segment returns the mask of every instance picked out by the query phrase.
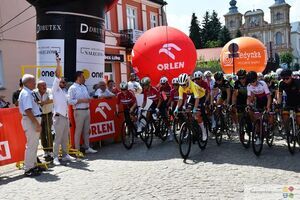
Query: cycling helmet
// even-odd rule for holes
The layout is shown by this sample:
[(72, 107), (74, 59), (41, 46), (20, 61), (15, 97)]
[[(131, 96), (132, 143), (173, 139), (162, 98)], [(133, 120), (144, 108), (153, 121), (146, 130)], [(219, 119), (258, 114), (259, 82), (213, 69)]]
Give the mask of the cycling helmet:
[(214, 78), (216, 81), (221, 80), (225, 77), (224, 76), (223, 72), (219, 71), (220, 72), (216, 72), (214, 75)]
[(145, 86), (150, 85), (151, 79), (148, 77), (144, 77), (141, 81), (141, 85)]
[(292, 76), (292, 71), (289, 69), (284, 69), (284, 71), (283, 69), (280, 75), (282, 77), (280, 78)]
[(126, 82), (121, 82), (120, 85), (120, 89), (123, 90), (127, 90), (128, 88), (128, 83)]
[(270, 74), (266, 74), (264, 77), (264, 81), (266, 82), (270, 82), (272, 80), (272, 76)]
[(256, 81), (258, 77), (257, 73), (255, 71), (251, 71), (247, 73), (247, 79), (249, 83), (252, 83)]
[(204, 74), (205, 77), (209, 76), (213, 76), (212, 75), (211, 71), (205, 71)]
[(163, 77), (160, 79), (160, 83), (163, 84), (168, 82), (168, 79), (165, 77)]
[(178, 78), (173, 78), (172, 80), (172, 84), (178, 84)]
[(258, 71), (257, 76), (259, 79), (263, 79), (263, 75), (260, 71), (259, 73)]
[(200, 71), (196, 71), (193, 76), (193, 78), (202, 78), (203, 77), (203, 73)]
[(280, 73), (284, 70), (282, 68), (278, 68), (276, 71), (276, 73), (278, 76), (278, 77), (282, 74)]
[(246, 76), (247, 72), (245, 71), (247, 70), (241, 69), (237, 71), (237, 75), (238, 77), (242, 77)]
[(189, 79), (189, 78), (188, 74), (184, 73), (183, 73), (179, 75), (178, 80), (179, 85), (183, 85), (187, 83)]
[(279, 76), (278, 77), (277, 73), (272, 71), (270, 74), (271, 78), (275, 80), (277, 80)]

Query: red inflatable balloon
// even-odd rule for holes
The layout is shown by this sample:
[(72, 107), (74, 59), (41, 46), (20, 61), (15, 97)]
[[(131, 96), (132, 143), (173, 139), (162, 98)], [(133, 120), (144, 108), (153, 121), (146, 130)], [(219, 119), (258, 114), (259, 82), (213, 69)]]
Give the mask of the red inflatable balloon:
[(148, 75), (151, 79), (152, 85), (156, 85), (159, 81), (162, 76), (166, 76), (169, 80), (169, 82), (174, 78), (179, 76), (182, 73), (186, 73), (191, 74), (195, 68), (197, 56), (195, 47), (193, 43), (189, 37), (185, 34), (177, 29), (171, 27), (165, 26), (161, 26), (159, 27), (153, 28), (147, 31), (138, 39), (133, 48), (132, 55), (132, 64), (140, 79)]

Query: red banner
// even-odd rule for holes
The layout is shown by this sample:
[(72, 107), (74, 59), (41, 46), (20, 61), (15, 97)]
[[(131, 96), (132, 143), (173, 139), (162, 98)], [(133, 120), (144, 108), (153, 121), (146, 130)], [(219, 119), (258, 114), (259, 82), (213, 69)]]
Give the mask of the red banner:
[(5, 109), (0, 109), (0, 166), (25, 160), (24, 159), (24, 155), (26, 142), (26, 137), (22, 127), (21, 122), (22, 117), (19, 112), (18, 108), (9, 108)]
[[(116, 142), (120, 136), (121, 126), (124, 119), (123, 115), (119, 115), (119, 117), (115, 117), (116, 98), (110, 98), (108, 99), (94, 99), (90, 101), (90, 114), (91, 118), (90, 127), (90, 142), (94, 142), (110, 138), (114, 138)], [(74, 139), (75, 129), (76, 125), (74, 119), (73, 109), (69, 106), (69, 113), (71, 125), (70, 131), (71, 135), (71, 142), (74, 147)]]

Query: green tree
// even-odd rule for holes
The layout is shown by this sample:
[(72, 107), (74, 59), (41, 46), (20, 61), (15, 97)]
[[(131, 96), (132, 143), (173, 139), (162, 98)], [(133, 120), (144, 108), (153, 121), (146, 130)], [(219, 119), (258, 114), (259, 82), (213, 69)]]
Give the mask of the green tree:
[(227, 27), (225, 26), (223, 26), (219, 34), (219, 40), (221, 44), (220, 45), (220, 46), (224, 46), (226, 44), (232, 39), (229, 31)]
[(219, 35), (221, 31), (222, 27), (220, 20), (218, 17), (217, 11), (213, 10), (212, 15), (211, 13), (209, 24), (210, 24), (209, 27), (209, 40), (214, 41), (214, 40), (218, 40), (219, 39)]
[(192, 15), (191, 24), (189, 31), (189, 36), (190, 38), (193, 42), (196, 48), (196, 49), (200, 49), (201, 47), (201, 35), (200, 31), (201, 31), (199, 24), (199, 22), (197, 17), (194, 12)]
[(241, 37), (242, 37), (242, 34), (240, 30), (238, 30), (235, 36), (236, 38)]
[(202, 39), (202, 45), (203, 43), (205, 48), (206, 47), (205, 45), (209, 40), (209, 36), (210, 32), (209, 34), (211, 24), (209, 23), (210, 21), (210, 15), (208, 11), (207, 10), (203, 18), (202, 23), (201, 35)]
[(206, 42), (205, 47), (208, 48), (212, 48), (221, 47), (222, 45), (222, 41), (218, 40), (216, 40), (210, 41), (210, 40)]
[(294, 57), (292, 53), (288, 51), (285, 52), (281, 53), (280, 56), (280, 62), (282, 63), (286, 63), (288, 66), (289, 69), (290, 67)]

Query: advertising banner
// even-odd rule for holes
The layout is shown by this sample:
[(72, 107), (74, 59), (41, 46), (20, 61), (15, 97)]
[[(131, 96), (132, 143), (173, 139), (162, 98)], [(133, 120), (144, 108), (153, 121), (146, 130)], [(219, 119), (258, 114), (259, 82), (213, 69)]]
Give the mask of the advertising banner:
[(24, 156), (26, 141), (25, 133), (24, 132), (21, 123), (21, 119), (22, 117), (19, 112), (18, 108), (8, 108), (6, 109), (0, 109), (0, 166), (17, 162), (22, 161), (24, 160)]
[[(94, 99), (90, 101), (90, 114), (91, 118), (90, 127), (90, 142), (94, 142), (109, 138), (113, 138), (116, 140), (118, 139), (121, 133), (121, 128), (124, 118), (121, 113), (117, 118), (115, 115), (115, 108), (117, 101), (115, 97), (114, 98), (104, 99)], [(74, 119), (73, 111), (71, 107), (69, 107), (69, 113), (71, 125), (70, 134), (71, 132), (71, 142), (74, 146), (74, 137), (75, 129), (76, 125)]]

